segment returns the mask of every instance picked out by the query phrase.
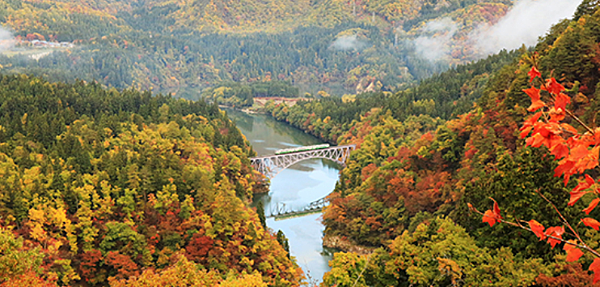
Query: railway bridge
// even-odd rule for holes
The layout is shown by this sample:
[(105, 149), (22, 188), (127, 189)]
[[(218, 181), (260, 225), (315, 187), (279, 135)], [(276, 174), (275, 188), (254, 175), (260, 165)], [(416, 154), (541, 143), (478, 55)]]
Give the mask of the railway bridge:
[(281, 206), (278, 202), (272, 209), (271, 207), (270, 214), (266, 215), (266, 218), (270, 218), (279, 219), (291, 217), (301, 216), (313, 213), (322, 211), (322, 209), (326, 206), (330, 204), (326, 197), (317, 200), (310, 203), (299, 209), (294, 210), (293, 208), (288, 208), (284, 202)]
[(356, 146), (354, 145), (343, 145), (341, 146), (336, 146), (318, 149), (306, 150), (294, 152), (289, 152), (281, 154), (251, 158), (252, 165), (255, 169), (263, 174), (268, 178), (274, 178), (278, 173), (296, 163), (307, 159), (320, 158), (329, 159), (343, 166), (345, 166), (346, 161), (349, 157), (351, 151), (355, 150)]

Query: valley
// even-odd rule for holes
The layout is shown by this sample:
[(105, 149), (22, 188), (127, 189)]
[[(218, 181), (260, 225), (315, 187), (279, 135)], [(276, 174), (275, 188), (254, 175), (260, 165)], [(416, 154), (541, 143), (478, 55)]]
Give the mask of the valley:
[[(157, 0), (0, 0), (0, 242), (0, 286), (539, 286), (600, 286), (599, 214), (600, 91), (600, 1), (520, 0), (351, 0), (251, 1)], [(256, 157), (275, 154), (277, 150), (321, 144), (321, 151), (353, 147), (348, 154), (287, 164), (273, 173), (255, 165)], [(320, 212), (277, 218), (270, 215), (303, 208), (318, 200)], [(297, 155), (288, 150), (278, 154), (290, 158)]]

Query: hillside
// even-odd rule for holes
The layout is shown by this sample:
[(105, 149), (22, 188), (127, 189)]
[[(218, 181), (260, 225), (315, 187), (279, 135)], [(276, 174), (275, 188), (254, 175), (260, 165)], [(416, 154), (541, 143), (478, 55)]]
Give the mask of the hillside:
[[(503, 0), (477, 1), (472, 0), (430, 1), (379, 0), (375, 1), (202, 1), (198, 0), (178, 1), (88, 1), (0, 0), (0, 24), (14, 31), (20, 46), (16, 52), (0, 55), (0, 64), (4, 73), (18, 73), (26, 71), (53, 80), (63, 81), (78, 78), (88, 81), (94, 80), (108, 87), (150, 89), (155, 92), (170, 93), (196, 99), (200, 91), (224, 81), (249, 82), (277, 80), (289, 82), (304, 92), (315, 93), (322, 89), (332, 94), (356, 93), (372, 84), (374, 90), (394, 91), (457, 64), (481, 57), (468, 39), (469, 33), (481, 25), (493, 24), (508, 11), (512, 1)], [(26, 53), (22, 54), (18, 50), (28, 50), (32, 39), (74, 43), (75, 47), (67, 50), (50, 50), (38, 60), (32, 60)], [(431, 50), (428, 45), (437, 46), (435, 56), (422, 50)], [(449, 24), (446, 28), (431, 28)]]
[(249, 281), (256, 286), (298, 286), (303, 274), (254, 211), (247, 206), (248, 199), (260, 188), (248, 158), (253, 152), (232, 122), (216, 106), (161, 96), (153, 97), (149, 92), (104, 90), (97, 84), (76, 84), (50, 83), (37, 78), (20, 75), (0, 77), (0, 236), (2, 243), (0, 258), (0, 281), (8, 286), (102, 286), (138, 286), (144, 284), (191, 286), (214, 286), (221, 283), (231, 286)]
[[(472, 78), (455, 77), (456, 82), (448, 81), (449, 76), (483, 65), (492, 58), (425, 81), (413, 91), (417, 96), (409, 107), (389, 108), (389, 104), (412, 93), (407, 91), (392, 95), (379, 95), (331, 104), (331, 98), (288, 106), (271, 106), (272, 114), (326, 139), (337, 139), (338, 144), (356, 144), (359, 148), (352, 155), (323, 214), (326, 229), (325, 244), (334, 247), (369, 246), (375, 251), (369, 255), (353, 253), (337, 254), (332, 262), (333, 270), (324, 276), (325, 284), (357, 281), (368, 286), (451, 286), (458, 283), (474, 286), (560, 286), (595, 286), (598, 272), (591, 263), (598, 260), (593, 252), (581, 252), (583, 257), (570, 260), (568, 248), (553, 248), (556, 243), (548, 244), (542, 234), (551, 234), (551, 226), (573, 228), (563, 238), (579, 236), (573, 240), (591, 243), (592, 249), (597, 248), (598, 231), (576, 222), (584, 222), (600, 216), (595, 206), (598, 191), (572, 192), (577, 183), (582, 191), (586, 180), (559, 176), (569, 170), (555, 152), (520, 138), (529, 136), (518, 131), (525, 119), (530, 119), (532, 99), (523, 90), (529, 88), (532, 65), (536, 62), (544, 78), (555, 76), (565, 87), (566, 107), (574, 116), (565, 115), (565, 122), (578, 128), (571, 132), (592, 137), (597, 130), (599, 65), (596, 48), (600, 42), (600, 13), (597, 2), (585, 1), (571, 20), (562, 21), (540, 40), (534, 51), (524, 51), (517, 61), (504, 65), (483, 78), (474, 73)], [(478, 99), (467, 112), (450, 117), (438, 106), (445, 106), (445, 100), (459, 99), (465, 91), (475, 91)], [(490, 209), (495, 203), (500, 207), (504, 221), (516, 222), (514, 226), (500, 223), (491, 227), (487, 218), (474, 211)], [(590, 153), (590, 169), (585, 171), (588, 183), (597, 179), (598, 141), (592, 141), (585, 151)], [(436, 86), (449, 93), (450, 98), (428, 98), (430, 88)], [(548, 107), (544, 112), (550, 123), (556, 122), (558, 110)], [(532, 232), (520, 226), (542, 226), (540, 231)], [(469, 88), (479, 78), (483, 86), (476, 89)]]
[[(450, 66), (480, 56), (468, 36), (481, 23), (495, 23), (507, 11), (512, 1), (438, 0), (410, 1), (269, 1), (162, 1), (0, 0), (0, 22), (13, 28), (20, 46), (6, 50), (0, 63), (0, 159), (0, 259), (0, 284), (11, 286), (299, 286), (304, 275), (281, 244), (286, 239), (268, 232), (263, 215), (247, 206), (254, 193), (264, 188), (248, 159), (255, 153), (236, 127), (216, 105), (223, 101), (240, 107), (251, 104), (255, 96), (274, 95), (289, 97), (309, 90), (319, 96), (290, 106), (269, 101), (265, 106), (273, 116), (331, 143), (356, 145), (323, 212), (325, 245), (350, 251), (336, 253), (321, 285), (325, 286), (600, 286), (598, 169), (600, 92), (600, 3), (596, 0), (584, 0), (572, 17), (558, 23), (531, 48), (506, 51), (466, 65)], [(192, 101), (156, 94), (152, 91), (196, 98), (201, 93), (215, 102)], [(68, 42), (53, 48), (54, 41)], [(154, 90), (141, 93), (135, 87)]]

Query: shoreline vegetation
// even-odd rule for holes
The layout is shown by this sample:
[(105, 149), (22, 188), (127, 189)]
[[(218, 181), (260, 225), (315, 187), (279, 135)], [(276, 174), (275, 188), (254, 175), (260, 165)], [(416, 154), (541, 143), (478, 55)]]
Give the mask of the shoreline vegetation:
[[(297, 102), (302, 101), (309, 101), (313, 99), (307, 98), (298, 98), (276, 97), (254, 97), (254, 104), (250, 107), (241, 107), (231, 104), (226, 104), (220, 103), (218, 108), (232, 109), (243, 112), (249, 114), (262, 114), (269, 115), (269, 112), (264, 107), (270, 102), (276, 105), (284, 104), (290, 107), (294, 106)], [(279, 120), (277, 121), (284, 122)]]
[(352, 242), (343, 236), (329, 235), (324, 235), (323, 239), (323, 247), (331, 248), (345, 252), (355, 253), (359, 255), (369, 255), (373, 253), (377, 248), (375, 247), (371, 247), (359, 245)]

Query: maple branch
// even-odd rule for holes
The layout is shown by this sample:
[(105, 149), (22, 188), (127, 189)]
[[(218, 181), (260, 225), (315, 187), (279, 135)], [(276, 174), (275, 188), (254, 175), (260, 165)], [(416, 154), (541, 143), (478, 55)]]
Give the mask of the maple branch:
[[(525, 229), (529, 230), (529, 228), (525, 227), (524, 226), (520, 224), (520, 222), (524, 223), (528, 223), (529, 225), (529, 222), (524, 220), (517, 219), (517, 222), (519, 222), (519, 225)], [(574, 237), (577, 237), (577, 235), (567, 231), (564, 231), (564, 234), (566, 234), (570, 235)], [(555, 237), (544, 234), (546, 236), (552, 238), (553, 238)]]
[(582, 121), (569, 110), (567, 109), (565, 109), (565, 110), (567, 114), (581, 125), (589, 132), (593, 135), (595, 134), (594, 130), (589, 127)]
[[(543, 234), (548, 238), (551, 238), (559, 241), (565, 244), (568, 244), (580, 248), (589, 252), (600, 259), (600, 254), (595, 250), (591, 248), (581, 241), (583, 245), (572, 242), (555, 236)], [(516, 227), (535, 233), (531, 228), (522, 225), (522, 224), (509, 221), (500, 218), (494, 217), (496, 221)], [(474, 206), (470, 206), (471, 210), (485, 217), (489, 217), (478, 210)], [(578, 238), (580, 237), (576, 235)], [(571, 229), (570, 225), (569, 226)]]
[(552, 206), (557, 213), (561, 219), (562, 222), (570, 229), (573, 234), (582, 244), (586, 245), (582, 239), (581, 238), (578, 232), (577, 233), (574, 229), (562, 214), (558, 209), (553, 202), (548, 199), (541, 193), (539, 189), (534, 190), (547, 202)]
[[(565, 112), (573, 119), (593, 135), (595, 134), (594, 130), (588, 126), (568, 109), (564, 108)], [(548, 92), (553, 100), (555, 101), (557, 97), (553, 94), (549, 92), (549, 87), (548, 87), (546, 79), (539, 77), (539, 81), (541, 81), (543, 89), (541, 90), (544, 90)], [(547, 117), (546, 120), (547, 122)]]

